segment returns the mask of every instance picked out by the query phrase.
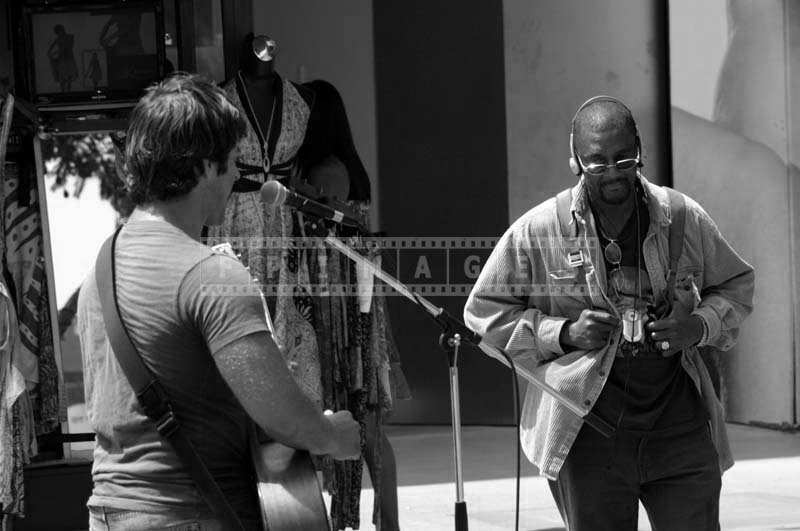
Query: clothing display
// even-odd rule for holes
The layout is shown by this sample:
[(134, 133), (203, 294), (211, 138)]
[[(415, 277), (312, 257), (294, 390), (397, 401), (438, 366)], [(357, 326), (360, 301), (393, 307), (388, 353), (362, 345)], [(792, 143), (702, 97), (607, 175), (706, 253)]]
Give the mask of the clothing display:
[(18, 173), (13, 165), (7, 165), (4, 183), (3, 207), (5, 226), (5, 261), (14, 285), (19, 320), (20, 346), (14, 362), (24, 376), (31, 395), (36, 416), (36, 434), (52, 433), (64, 416), (60, 410), (59, 399), (59, 381), (53, 344), (43, 249), (41, 218), (38, 199), (35, 186), (22, 185), (21, 181), (29, 179), (35, 182), (35, 175)]
[(0, 348), (3, 368), (0, 372), (0, 439), (3, 443), (0, 452), (0, 503), (4, 519), (10, 515), (23, 516), (25, 511), (24, 494), (24, 468), (38, 452), (36, 436), (53, 432), (66, 417), (60, 403), (60, 380), (56, 363), (52, 335), (40, 212), (31, 149), (22, 149), (17, 151), (16, 160), (5, 164), (0, 181), (0, 199), (3, 234), (3, 283), (0, 289), (0, 301), (10, 324), (4, 334), (9, 334), (9, 341), (2, 344), (7, 348)]
[[(305, 251), (294, 248), (292, 239), (297, 227), (296, 215), (288, 207), (264, 208), (257, 193), (241, 192), (232, 195), (228, 202), (223, 225), (208, 228), (208, 237), (215, 241), (230, 241), (255, 279), (265, 286), (276, 287), (265, 293), (276, 328), (276, 342), (280, 345), (290, 367), (301, 368), (305, 377), (297, 381), (311, 398), (320, 403), (322, 394), (319, 382), (319, 365), (315, 333), (303, 303), (307, 284)], [(295, 163), (297, 153), (303, 141), (310, 112), (310, 104), (301, 94), (296, 85), (286, 80), (278, 79), (280, 89), (275, 103), (273, 119), (264, 139), (259, 139), (258, 126), (248, 119), (248, 132), (241, 144), (238, 165), (266, 169), (269, 179), (286, 179)], [(243, 79), (240, 74), (223, 87), (232, 103), (243, 111), (248, 97)], [(244, 178), (259, 185), (267, 180), (263, 170)]]
[[(324, 247), (302, 244), (307, 236), (303, 216), (288, 207), (265, 208), (256, 193), (264, 181), (278, 179), (292, 187), (317, 165), (338, 155), (348, 162), (337, 164), (344, 168), (351, 184), (350, 205), (366, 222), (368, 214), (369, 181), (351, 142), (335, 144), (329, 139), (337, 137), (342, 117), (346, 120), (341, 100), (331, 97), (331, 90), (323, 90), (323, 97), (317, 98), (318, 84), (297, 85), (277, 77), (280, 86), (264, 139), (249, 101), (258, 94), (250, 94), (241, 73), (223, 87), (232, 100), (248, 117), (248, 132), (241, 145), (238, 165), (243, 176), (228, 203), (224, 223), (207, 231), (212, 242), (230, 241), (253, 276), (262, 285), (275, 322), (275, 338), (294, 377), (303, 391), (321, 407), (334, 410), (348, 409), (363, 426), (370, 411), (378, 421), (392, 409), (392, 375), (399, 375), (401, 396), (406, 396), (407, 390), (389, 328), (386, 310), (382, 300), (373, 304), (371, 309), (363, 313), (355, 296), (356, 268), (347, 258)], [(334, 529), (358, 528), (362, 470), (362, 462), (322, 459), (326, 486), (332, 496), (331, 517)], [(364, 248), (355, 235), (350, 245)], [(351, 167), (358, 173), (355, 187)], [(342, 107), (337, 113), (328, 102)]]
[(0, 505), (4, 512), (16, 512), (15, 508), (21, 505), (21, 499), (14, 494), (20, 492), (22, 468), (14, 465), (20, 457), (25, 461), (25, 438), (13, 436), (20, 431), (24, 412), (16, 405), (20, 397), (26, 395), (24, 376), (13, 364), (14, 353), (19, 346), (18, 324), (13, 300), (5, 283), (0, 281), (0, 344)]
[(369, 202), (371, 198), (371, 187), (368, 175), (355, 147), (341, 95), (331, 83), (323, 80), (314, 80), (302, 85), (314, 92), (314, 103), (308, 125), (308, 133), (299, 154), (302, 173), (307, 174), (311, 172), (328, 158), (335, 158), (343, 167), (348, 178), (349, 190), (347, 200)]

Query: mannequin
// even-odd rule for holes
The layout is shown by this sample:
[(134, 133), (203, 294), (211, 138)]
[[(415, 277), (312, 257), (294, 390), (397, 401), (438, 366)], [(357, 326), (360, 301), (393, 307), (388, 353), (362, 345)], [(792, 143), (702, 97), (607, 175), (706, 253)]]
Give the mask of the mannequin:
[(276, 94), (279, 89), (280, 78), (275, 71), (275, 55), (277, 48), (275, 41), (266, 36), (249, 33), (243, 41), (240, 56), (240, 70), (248, 96), (258, 123), (265, 135), (270, 128), (270, 119), (274, 107)]
[[(275, 65), (276, 45), (267, 36), (248, 34), (242, 42), (239, 73), (223, 86), (232, 103), (244, 111), (249, 125), (236, 162), (240, 174), (227, 205), (223, 225), (208, 228), (208, 235), (214, 242), (238, 239), (242, 261), (263, 286), (275, 325), (275, 338), (300, 388), (323, 409), (349, 409), (366, 430), (364, 453), (374, 484), (389, 482), (388, 494), (375, 496), (382, 507), (375, 507), (374, 517), (390, 521), (381, 527), (387, 531), (397, 529), (396, 488), (394, 456), (380, 427), (382, 412), (391, 410), (392, 394), (387, 385), (391, 374), (400, 373), (396, 355), (389, 356), (389, 326), (382, 298), (372, 303), (372, 310), (362, 310), (356, 298), (342, 294), (316, 295), (312, 286), (352, 285), (357, 277), (355, 268), (347, 258), (327, 250), (292, 247), (268, 248), (248, 243), (278, 238), (288, 242), (305, 235), (304, 217), (288, 207), (264, 208), (257, 193), (266, 180), (279, 180), (296, 191), (319, 201), (348, 201), (356, 216), (365, 218), (369, 200), (369, 180), (354, 148), (342, 101), (331, 84), (297, 84), (280, 77)], [(322, 462), (328, 489), (332, 496), (331, 513), (334, 529), (359, 528), (362, 461)]]

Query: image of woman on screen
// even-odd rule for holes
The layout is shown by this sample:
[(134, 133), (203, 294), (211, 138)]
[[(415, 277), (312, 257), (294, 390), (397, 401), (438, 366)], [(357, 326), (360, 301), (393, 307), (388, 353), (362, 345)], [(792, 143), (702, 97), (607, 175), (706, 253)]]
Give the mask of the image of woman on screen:
[(103, 27), (100, 33), (99, 40), (100, 44), (106, 51), (108, 57), (138, 55), (144, 54), (144, 49), (141, 37), (141, 14), (133, 13), (121, 13), (112, 15)]
[(61, 92), (70, 92), (72, 81), (78, 78), (79, 73), (77, 64), (75, 60), (73, 51), (74, 43), (74, 35), (68, 34), (62, 24), (58, 24), (54, 26), (55, 38), (49, 47), (47, 53), (55, 81), (60, 85)]
[(98, 52), (93, 51), (88, 66), (84, 74), (84, 78), (92, 83), (93, 87), (93, 90), (97, 91), (100, 80), (103, 78)]

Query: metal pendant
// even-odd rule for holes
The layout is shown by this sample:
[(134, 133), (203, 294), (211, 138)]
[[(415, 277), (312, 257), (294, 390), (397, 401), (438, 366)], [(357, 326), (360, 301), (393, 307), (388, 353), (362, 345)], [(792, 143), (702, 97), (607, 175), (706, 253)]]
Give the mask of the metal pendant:
[(622, 257), (622, 252), (620, 247), (613, 239), (610, 243), (605, 246), (603, 251), (606, 261), (614, 265), (620, 265)]
[(643, 331), (643, 316), (641, 312), (633, 308), (628, 308), (623, 314), (623, 336), (625, 340), (631, 343), (636, 343), (642, 341), (644, 336)]

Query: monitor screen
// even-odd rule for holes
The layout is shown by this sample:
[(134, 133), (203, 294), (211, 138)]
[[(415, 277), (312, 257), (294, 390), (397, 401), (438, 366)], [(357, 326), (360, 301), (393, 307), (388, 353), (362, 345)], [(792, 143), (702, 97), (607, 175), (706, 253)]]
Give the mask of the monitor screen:
[(65, 102), (101, 102), (109, 100), (136, 99), (146, 87), (163, 76), (163, 42), (159, 42), (159, 37), (163, 32), (158, 10), (154, 2), (127, 2), (118, 7), (105, 2), (53, 7), (42, 6), (32, 8), (30, 14), (30, 48), (34, 101), (38, 104)]

